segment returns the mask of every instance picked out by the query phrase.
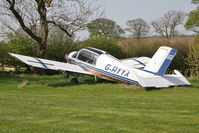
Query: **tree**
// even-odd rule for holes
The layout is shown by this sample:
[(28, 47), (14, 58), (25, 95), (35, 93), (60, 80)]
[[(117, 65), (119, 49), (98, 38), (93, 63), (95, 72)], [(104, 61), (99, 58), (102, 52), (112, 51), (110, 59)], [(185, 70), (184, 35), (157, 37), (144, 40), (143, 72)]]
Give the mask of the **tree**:
[(6, 59), (8, 55), (8, 48), (6, 47), (6, 43), (4, 42), (0, 42), (0, 66), (2, 71), (4, 71), (5, 58)]
[(75, 42), (73, 37), (69, 37), (61, 30), (57, 28), (53, 28), (49, 34), (49, 38), (47, 44), (48, 44), (46, 50), (46, 58), (53, 60), (60, 61), (62, 62), (65, 61), (64, 56), (65, 58), (65, 54), (67, 54), (71, 52), (76, 50), (77, 48), (77, 43)]
[(71, 37), (76, 31), (84, 29), (86, 24), (90, 19), (97, 9), (97, 6), (92, 6), (93, 4), (88, 0), (32, 0), (1, 0), (0, 5), (1, 22), (12, 31), (21, 27), (25, 33), (26, 33), (36, 42), (37, 46), (37, 50), (38, 56), (43, 57), (45, 56), (46, 45), (49, 32), (49, 26), (55, 26), (64, 31), (67, 35)]
[(178, 34), (178, 31), (176, 29), (177, 26), (181, 24), (183, 24), (183, 22), (185, 18), (185, 13), (181, 11), (168, 11), (164, 16), (159, 19), (156, 20), (151, 23), (151, 24), (153, 27), (156, 33), (160, 34), (162, 36), (167, 38), (172, 37), (173, 37)]
[[(184, 26), (185, 28), (185, 29), (193, 31), (197, 33), (199, 33), (199, 16), (198, 18), (199, 14), (199, 5), (197, 8), (197, 9), (190, 11), (189, 15), (188, 13), (188, 18)], [(192, 0), (192, 4), (198, 5), (199, 3), (199, 0)]]
[(93, 37), (105, 36), (112, 37), (121, 37), (122, 34), (124, 34), (124, 30), (112, 20), (105, 18), (99, 18), (95, 20), (94, 20), (91, 22), (87, 24), (88, 31), (90, 32), (90, 36)]
[(150, 27), (147, 23), (147, 22), (140, 18), (132, 20), (128, 20), (126, 24), (127, 26), (126, 30), (134, 34), (132, 35), (138, 39), (140, 39), (140, 38), (145, 36), (149, 33), (150, 29)]
[(186, 59), (186, 61), (188, 65), (191, 72), (191, 74), (197, 73), (196, 74), (198, 79), (199, 77), (199, 35), (197, 35), (195, 39), (193, 44), (189, 45), (189, 48), (188, 55)]
[(192, 0), (192, 3), (195, 4), (199, 4), (199, 0)]
[(34, 56), (32, 57), (36, 56), (36, 45), (33, 43), (35, 43), (33, 39), (31, 38), (26, 34), (18, 36), (19, 35), (13, 34), (9, 34), (9, 41), (7, 43), (7, 47), (9, 50), (9, 52), (19, 54), (30, 56)]

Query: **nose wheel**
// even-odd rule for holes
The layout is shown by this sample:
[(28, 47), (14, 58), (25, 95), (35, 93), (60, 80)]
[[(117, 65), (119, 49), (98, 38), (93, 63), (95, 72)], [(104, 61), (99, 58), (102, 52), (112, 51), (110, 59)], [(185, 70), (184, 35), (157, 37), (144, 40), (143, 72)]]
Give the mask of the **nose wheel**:
[(71, 83), (76, 84), (78, 83), (78, 78), (79, 74), (76, 74), (74, 78), (71, 79)]
[(71, 81), (71, 83), (76, 84), (78, 83), (78, 78), (72, 78)]
[[(77, 84), (78, 82), (78, 78), (79, 74), (75, 74), (75, 77), (71, 79), (71, 83), (73, 84)], [(65, 71), (64, 73), (63, 71), (64, 78), (68, 78), (69, 76), (69, 72)]]

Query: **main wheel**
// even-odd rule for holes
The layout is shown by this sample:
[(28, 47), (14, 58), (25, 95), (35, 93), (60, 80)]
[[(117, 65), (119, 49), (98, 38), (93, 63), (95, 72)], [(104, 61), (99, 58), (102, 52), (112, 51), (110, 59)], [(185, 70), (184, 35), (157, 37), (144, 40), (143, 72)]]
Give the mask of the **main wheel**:
[(71, 83), (76, 84), (78, 83), (78, 79), (76, 78), (72, 78), (71, 81)]

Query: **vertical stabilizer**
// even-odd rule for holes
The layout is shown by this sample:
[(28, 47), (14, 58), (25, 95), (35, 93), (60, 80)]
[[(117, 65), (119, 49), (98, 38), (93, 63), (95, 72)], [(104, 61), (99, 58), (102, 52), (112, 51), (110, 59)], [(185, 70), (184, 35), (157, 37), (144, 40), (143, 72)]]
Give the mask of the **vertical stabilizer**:
[(163, 46), (158, 49), (158, 50), (154, 55), (147, 65), (145, 66), (144, 70), (149, 71), (158, 75), (159, 75), (163, 76), (168, 68), (170, 64), (177, 52), (177, 50), (169, 47)]

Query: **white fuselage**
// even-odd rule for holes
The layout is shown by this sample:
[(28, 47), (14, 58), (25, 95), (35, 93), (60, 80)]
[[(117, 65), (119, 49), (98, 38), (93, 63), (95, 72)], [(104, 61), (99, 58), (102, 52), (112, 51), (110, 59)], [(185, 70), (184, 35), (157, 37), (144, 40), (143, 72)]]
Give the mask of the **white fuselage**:
[(90, 64), (86, 62), (80, 60), (76, 57), (77, 58), (73, 58), (72, 55), (76, 53), (72, 52), (68, 57), (69, 61), (69, 63), (72, 63), (77, 65), (92, 73), (92, 74), (102, 78), (104, 78), (117, 81), (117, 82), (121, 82), (138, 84), (138, 80), (136, 75), (134, 71), (135, 71), (134, 68), (132, 68), (126, 65), (116, 58), (112, 56), (109, 54), (102, 54), (97, 57), (95, 64)]

